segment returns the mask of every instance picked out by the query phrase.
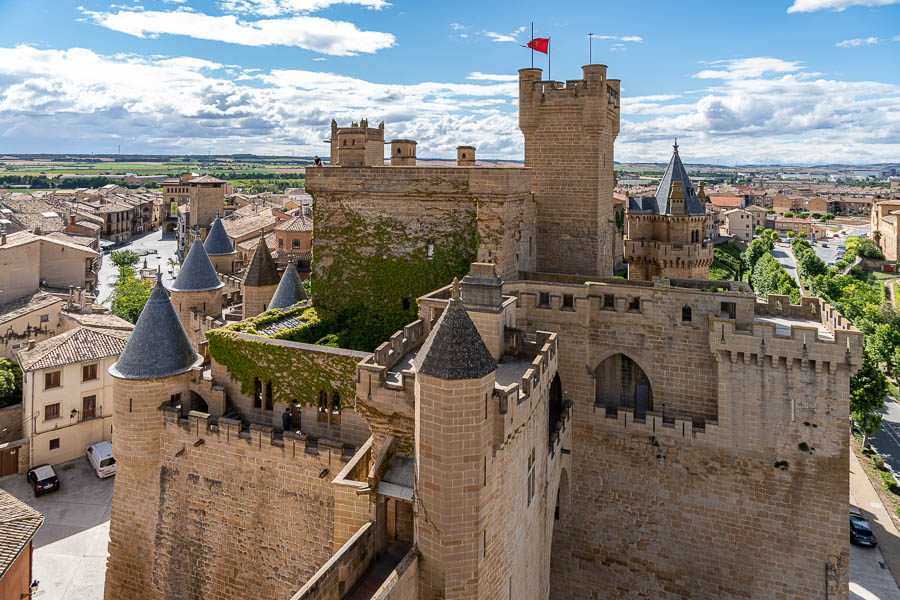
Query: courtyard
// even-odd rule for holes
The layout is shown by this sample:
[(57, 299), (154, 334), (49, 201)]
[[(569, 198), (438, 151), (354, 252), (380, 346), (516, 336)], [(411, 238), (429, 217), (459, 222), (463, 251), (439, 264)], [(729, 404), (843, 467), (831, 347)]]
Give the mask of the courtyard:
[(53, 466), (60, 479), (61, 485), (59, 491), (35, 498), (28, 482), (23, 474), (12, 475), (0, 480), (0, 487), (42, 513), (46, 519), (34, 538), (33, 567), (33, 579), (39, 580), (39, 587), (35, 597), (45, 600), (102, 600), (108, 552), (110, 509), (115, 478), (98, 479), (85, 457)]

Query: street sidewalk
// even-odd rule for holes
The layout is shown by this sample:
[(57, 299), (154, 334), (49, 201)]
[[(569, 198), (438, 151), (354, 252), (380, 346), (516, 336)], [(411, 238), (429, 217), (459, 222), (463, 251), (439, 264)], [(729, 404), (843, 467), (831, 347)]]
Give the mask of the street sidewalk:
[[(878, 540), (878, 547), (893, 578), (892, 582), (883, 577), (879, 577), (879, 572), (866, 571), (867, 584), (879, 592), (878, 598), (900, 598), (900, 590), (895, 583), (900, 572), (900, 534), (883, 505), (854, 452), (850, 450), (850, 503), (861, 510), (869, 522)], [(854, 559), (851, 551), (851, 573), (854, 568), (853, 564)], [(855, 594), (851, 588), (851, 597), (864, 597)], [(883, 581), (873, 581), (877, 578)]]

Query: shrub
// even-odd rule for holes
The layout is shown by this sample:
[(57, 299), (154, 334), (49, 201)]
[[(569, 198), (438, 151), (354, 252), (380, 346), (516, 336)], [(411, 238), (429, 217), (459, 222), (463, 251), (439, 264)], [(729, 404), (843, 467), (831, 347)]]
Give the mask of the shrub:
[(892, 491), (897, 487), (897, 482), (894, 476), (890, 472), (884, 471), (879, 471), (879, 474), (882, 480), (883, 488), (887, 491)]
[(876, 468), (880, 470), (884, 470), (884, 461), (882, 456), (881, 458), (881, 456), (877, 454), (873, 456), (873, 463)]

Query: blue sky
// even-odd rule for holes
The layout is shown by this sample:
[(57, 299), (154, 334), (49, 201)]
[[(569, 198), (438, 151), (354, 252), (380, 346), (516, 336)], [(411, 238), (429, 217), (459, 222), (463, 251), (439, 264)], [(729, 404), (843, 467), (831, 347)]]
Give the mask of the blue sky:
[[(593, 33), (593, 61), (609, 65), (609, 76), (623, 81), (622, 126), (616, 145), (617, 161), (666, 160), (677, 135), (686, 161), (731, 164), (900, 162), (900, 0), (821, 0), (585, 2), (452, 2), (383, 0), (135, 0), (64, 2), (49, 0), (0, 0), (0, 153), (49, 152), (113, 152), (119, 144), (126, 153), (197, 153), (325, 154), (329, 121), (386, 120), (387, 136), (417, 139), (420, 156), (453, 157), (457, 144), (474, 144), (482, 157), (521, 158), (523, 143), (517, 124), (516, 70), (531, 63), (525, 48), (533, 20), (536, 36), (551, 37), (553, 79), (576, 79), (588, 58), (588, 33)], [(536, 55), (535, 66), (546, 68), (546, 56)]]

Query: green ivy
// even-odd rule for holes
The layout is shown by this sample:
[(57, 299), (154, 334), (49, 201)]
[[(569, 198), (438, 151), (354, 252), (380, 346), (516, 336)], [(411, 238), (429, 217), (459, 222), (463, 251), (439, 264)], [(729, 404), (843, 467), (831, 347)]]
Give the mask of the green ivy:
[[(477, 222), (476, 201), (470, 209), (440, 212), (435, 206), (435, 218), (415, 222), (416, 232), (410, 231), (409, 222), (386, 215), (375, 219), (364, 217), (337, 198), (327, 198), (329, 210), (318, 210), (314, 204), (316, 222), (313, 264), (326, 264), (327, 268), (315, 269), (316, 276), (312, 281), (313, 298), (319, 314), (338, 327), (331, 332), (336, 334), (341, 347), (371, 351), (408, 323), (418, 319), (417, 298), (449, 283), (455, 277), (463, 277), (476, 259), (480, 238)], [(432, 257), (428, 256), (429, 243), (433, 244)], [(488, 236), (501, 232), (487, 232)], [(323, 199), (319, 194), (317, 204)]]

